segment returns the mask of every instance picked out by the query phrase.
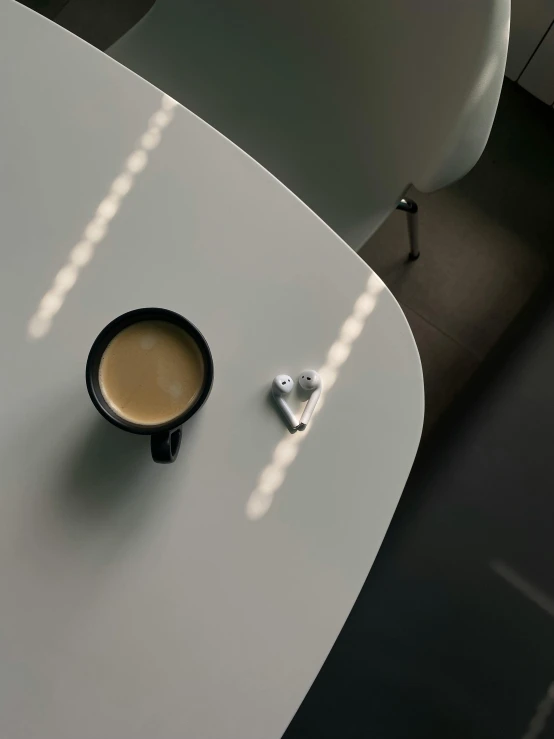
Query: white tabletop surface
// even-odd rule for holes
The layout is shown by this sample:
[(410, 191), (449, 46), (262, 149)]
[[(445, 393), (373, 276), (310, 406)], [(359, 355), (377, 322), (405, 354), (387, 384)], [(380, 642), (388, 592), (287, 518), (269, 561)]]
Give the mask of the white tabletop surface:
[[(278, 739), (310, 687), (350, 611), (376, 555), (402, 491), (418, 445), (423, 417), (423, 385), (418, 353), (402, 310), (376, 275), (304, 205), (255, 162), (195, 116), (98, 51), (10, 0), (0, 0), (0, 230), (1, 238), (0, 303), (2, 411), (0, 425), (0, 737), (14, 739)], [(214, 355), (215, 383), (206, 406), (186, 427), (180, 456), (173, 466), (157, 466), (150, 460), (147, 439), (114, 429), (96, 413), (85, 390), (84, 367), (90, 345), (105, 323), (127, 310), (146, 306), (166, 307), (187, 316), (204, 332)], [(306, 433), (290, 435), (266, 395), (273, 376), (281, 371), (296, 376), (306, 367), (321, 368), (327, 386), (324, 401)]]

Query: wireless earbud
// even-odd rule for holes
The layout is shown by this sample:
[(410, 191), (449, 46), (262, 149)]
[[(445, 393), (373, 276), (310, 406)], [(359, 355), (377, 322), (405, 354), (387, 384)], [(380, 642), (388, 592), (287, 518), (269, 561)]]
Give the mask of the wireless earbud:
[(322, 383), (320, 375), (315, 370), (304, 370), (301, 374), (298, 380), (300, 387), (311, 394), (302, 414), (299, 425), (297, 427), (298, 430), (304, 430), (311, 417), (321, 395), (322, 389)]
[(286, 402), (285, 398), (292, 390), (294, 386), (294, 383), (291, 377), (287, 375), (282, 374), (276, 376), (272, 384), (272, 395), (282, 414), (293, 431), (297, 428), (298, 422), (295, 416)]

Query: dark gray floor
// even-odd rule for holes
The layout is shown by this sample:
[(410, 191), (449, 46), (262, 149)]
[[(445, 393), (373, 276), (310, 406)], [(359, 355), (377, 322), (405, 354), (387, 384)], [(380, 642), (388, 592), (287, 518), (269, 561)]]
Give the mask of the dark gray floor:
[(474, 169), (455, 185), (432, 194), (409, 193), (420, 205), (422, 257), (415, 263), (405, 263), (406, 241), (404, 217), (395, 213), (361, 251), (361, 255), (385, 281), (402, 305), (410, 322), (421, 354), (426, 385), (426, 424), (429, 429), (470, 377), (543, 282), (550, 279), (554, 260), (554, 111), (506, 79), (488, 147)]
[[(464, 386), (495, 344), (543, 282), (550, 279), (554, 258), (553, 236), (554, 232), (554, 111), (509, 81), (505, 82), (497, 116), (486, 152), (471, 173), (454, 186), (433, 194), (409, 193), (420, 205), (422, 257), (415, 263), (405, 263), (407, 247), (404, 216), (394, 213), (360, 252), (361, 256), (385, 281), (402, 305), (410, 323), (420, 351), (424, 372), (426, 396), (425, 435)], [(107, 48), (147, 12), (155, 0), (22, 0), (102, 50)]]

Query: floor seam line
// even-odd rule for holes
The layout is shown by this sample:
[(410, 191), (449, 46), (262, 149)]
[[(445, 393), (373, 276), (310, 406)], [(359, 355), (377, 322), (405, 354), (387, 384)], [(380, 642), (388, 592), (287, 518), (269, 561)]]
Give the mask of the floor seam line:
[(464, 344), (441, 328), (436, 325), (426, 317), (406, 303), (399, 301), (400, 305), (408, 309), (417, 315), (421, 319), (444, 336), (454, 342), (457, 346), (471, 354), (471, 356), (479, 362), (484, 361), (484, 357), (482, 357), (472, 349)]

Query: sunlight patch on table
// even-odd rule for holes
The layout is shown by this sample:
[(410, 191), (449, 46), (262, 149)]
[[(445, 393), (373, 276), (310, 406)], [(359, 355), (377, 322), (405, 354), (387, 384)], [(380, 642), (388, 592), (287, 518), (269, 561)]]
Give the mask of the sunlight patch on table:
[(103, 240), (108, 232), (110, 223), (117, 214), (124, 200), (134, 185), (136, 178), (145, 168), (148, 162), (148, 153), (159, 145), (164, 130), (171, 122), (176, 101), (164, 94), (159, 108), (150, 118), (147, 130), (141, 135), (138, 146), (127, 158), (123, 171), (118, 174), (111, 184), (108, 192), (98, 206), (93, 217), (83, 230), (81, 238), (69, 253), (67, 262), (56, 275), (50, 288), (42, 298), (34, 314), (29, 321), (27, 329), (28, 337), (32, 339), (43, 338), (51, 328), (54, 317), (62, 307), (69, 293), (75, 285), (83, 268), (92, 260), (96, 248)]
[(251, 493), (247, 502), (245, 512), (248, 519), (254, 521), (261, 519), (270, 509), (276, 492), (284, 482), (288, 469), (297, 457), (301, 444), (309, 433), (316, 417), (324, 407), (326, 396), (335, 384), (341, 368), (348, 359), (353, 345), (362, 332), (367, 320), (375, 308), (379, 295), (384, 288), (384, 284), (374, 273), (368, 279), (366, 289), (356, 300), (352, 312), (341, 326), (337, 340), (331, 345), (323, 365), (318, 371), (322, 380), (322, 394), (311, 420), (305, 430), (291, 435), (288, 431), (275, 448), (270, 463), (264, 468), (259, 477), (255, 488)]

